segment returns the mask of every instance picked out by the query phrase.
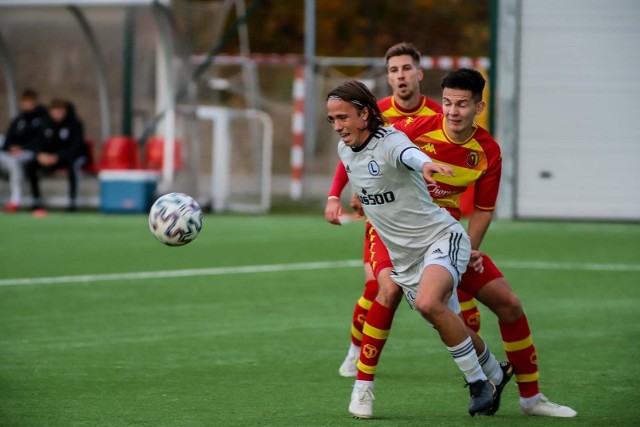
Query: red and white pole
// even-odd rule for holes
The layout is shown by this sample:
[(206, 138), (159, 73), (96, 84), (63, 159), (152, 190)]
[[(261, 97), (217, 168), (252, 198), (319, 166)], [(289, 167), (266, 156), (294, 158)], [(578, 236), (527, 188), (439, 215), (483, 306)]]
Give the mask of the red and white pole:
[(295, 73), (293, 87), (294, 111), (292, 119), (292, 135), (291, 164), (292, 174), (290, 188), (290, 196), (292, 200), (297, 201), (301, 199), (303, 190), (304, 138), (304, 66), (300, 65), (295, 68)]

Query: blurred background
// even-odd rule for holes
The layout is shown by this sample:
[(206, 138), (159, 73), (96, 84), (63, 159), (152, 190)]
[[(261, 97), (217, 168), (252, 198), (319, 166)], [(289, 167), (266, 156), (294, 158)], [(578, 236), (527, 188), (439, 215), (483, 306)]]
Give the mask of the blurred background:
[[(81, 173), (78, 213), (59, 212), (68, 205), (68, 178), (59, 172), (42, 176), (43, 196), (52, 213), (42, 220), (30, 212), (30, 190), (24, 185), (24, 203), (19, 214), (0, 213), (0, 353), (0, 425), (249, 426), (350, 425), (345, 401), (351, 389), (336, 372), (347, 348), (354, 303), (362, 291), (362, 223), (345, 221), (341, 228), (327, 224), (322, 214), (336, 165), (338, 137), (325, 120), (326, 92), (347, 79), (362, 79), (379, 98), (390, 95), (382, 56), (392, 44), (409, 40), (422, 52), (423, 93), (438, 102), (442, 75), (458, 67), (474, 67), (486, 75), (488, 112), (477, 120), (490, 129), (502, 148), (503, 170), (496, 220), (482, 246), (500, 267), (524, 304), (540, 355), (541, 384), (548, 397), (580, 412), (572, 426), (633, 426), (639, 421), (640, 326), (638, 322), (640, 223), (640, 122), (638, 118), (640, 91), (640, 1), (631, 0), (0, 0), (0, 140), (15, 116), (21, 91), (33, 87), (45, 105), (58, 96), (72, 101), (82, 122), (94, 162)], [(463, 425), (467, 400), (458, 372), (436, 334), (424, 331), (424, 321), (407, 309), (399, 309), (380, 371), (382, 383), (376, 394), (380, 418), (371, 425)], [(172, 191), (186, 191), (209, 212), (197, 241), (179, 249), (163, 246), (148, 232), (147, 213), (156, 196)], [(500, 413), (490, 421), (500, 426), (558, 426), (555, 419), (521, 416), (515, 384), (506, 388)], [(482, 305), (482, 336), (497, 355), (504, 346), (492, 313)], [(0, 172), (0, 208), (9, 199), (9, 179)]]
[[(154, 172), (154, 193), (185, 191), (214, 211), (266, 212), (278, 208), (322, 207), (337, 161), (335, 135), (324, 120), (324, 94), (348, 77), (363, 80), (379, 98), (389, 95), (383, 57), (388, 47), (403, 40), (413, 42), (423, 54), (423, 93), (439, 101), (439, 81), (448, 70), (464, 66), (481, 70), (490, 82), (486, 97), (490, 107), (480, 123), (490, 129), (503, 148), (504, 169), (498, 213), (499, 218), (540, 218), (640, 220), (640, 169), (633, 164), (640, 156), (640, 144), (634, 141), (640, 131), (635, 115), (640, 88), (635, 72), (640, 64), (640, 56), (633, 54), (640, 45), (640, 4), (632, 0), (591, 1), (473, 0), (354, 1), (196, 0), (152, 1), (128, 0), (0, 0), (0, 117), (3, 133), (17, 110), (17, 98), (24, 88), (35, 88), (44, 103), (57, 96), (74, 102), (94, 153), (96, 169), (82, 177), (80, 203), (85, 209), (105, 209), (104, 183), (114, 178), (107, 171), (126, 169)], [(66, 181), (53, 177), (44, 181), (49, 205), (65, 205)], [(133, 143), (133, 152), (123, 147)]]

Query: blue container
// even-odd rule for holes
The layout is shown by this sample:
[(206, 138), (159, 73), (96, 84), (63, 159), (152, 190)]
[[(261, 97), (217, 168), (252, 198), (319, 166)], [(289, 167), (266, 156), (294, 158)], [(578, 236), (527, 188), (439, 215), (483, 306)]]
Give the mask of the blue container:
[(111, 170), (100, 172), (98, 176), (100, 185), (100, 208), (101, 212), (110, 213), (147, 213), (155, 199), (155, 194), (159, 173), (157, 172), (134, 170)]

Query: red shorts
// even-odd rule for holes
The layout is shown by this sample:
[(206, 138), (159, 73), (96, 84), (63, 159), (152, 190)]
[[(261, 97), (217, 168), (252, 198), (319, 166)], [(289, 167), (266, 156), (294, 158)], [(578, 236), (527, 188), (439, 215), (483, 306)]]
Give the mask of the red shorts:
[(463, 275), (457, 289), (475, 297), (481, 288), (488, 283), (493, 280), (504, 276), (488, 255), (483, 254), (483, 265), (484, 269), (482, 273), (479, 273), (472, 269), (468, 269)]
[(365, 224), (364, 249), (363, 258), (364, 263), (369, 263), (371, 266), (376, 278), (381, 270), (388, 267), (392, 268), (393, 266), (388, 252), (386, 247), (380, 238), (378, 234), (370, 222), (367, 220)]
[[(385, 246), (372, 224), (367, 219), (365, 230), (364, 248), (363, 259), (364, 263), (370, 263), (376, 278), (381, 270), (388, 267), (393, 267), (389, 254)], [(484, 269), (483, 273), (479, 273), (472, 269), (469, 269), (464, 273), (458, 286), (458, 290), (465, 292), (473, 296), (477, 295), (478, 291), (485, 285), (496, 278), (504, 277), (502, 273), (489, 257), (483, 253), (483, 265)]]

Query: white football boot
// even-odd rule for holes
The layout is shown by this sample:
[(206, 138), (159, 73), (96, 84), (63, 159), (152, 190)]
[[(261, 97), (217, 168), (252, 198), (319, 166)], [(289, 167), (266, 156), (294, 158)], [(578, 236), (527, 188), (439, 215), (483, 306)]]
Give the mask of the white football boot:
[(349, 411), (354, 418), (368, 419), (373, 417), (373, 402), (375, 399), (373, 392), (373, 381), (356, 381), (351, 395), (351, 399), (349, 407)]
[(357, 363), (359, 359), (359, 351), (354, 354), (350, 351), (344, 360), (339, 369), (339, 375), (343, 377), (356, 377), (357, 371)]
[(548, 398), (541, 393), (536, 396), (537, 397), (531, 404), (526, 404), (521, 401), (520, 406), (521, 413), (525, 415), (537, 416), (560, 417), (575, 417), (578, 413), (570, 407), (560, 405), (550, 401)]

